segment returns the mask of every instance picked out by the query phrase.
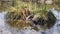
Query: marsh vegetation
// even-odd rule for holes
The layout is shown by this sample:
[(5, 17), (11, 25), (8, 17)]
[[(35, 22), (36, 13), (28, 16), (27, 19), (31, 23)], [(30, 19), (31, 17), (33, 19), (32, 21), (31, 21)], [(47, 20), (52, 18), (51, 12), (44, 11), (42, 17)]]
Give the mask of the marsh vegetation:
[[(44, 2), (46, 1), (43, 1), (43, 3), (38, 2), (39, 1), (41, 0), (35, 1), (34, 0), (32, 1), (24, 0), (26, 1), (22, 0), (14, 0), (16, 1), (12, 1), (14, 2), (13, 5), (10, 5), (4, 6), (4, 2), (3, 5), (3, 7), (1, 8), (5, 11), (7, 11), (7, 13), (5, 17), (6, 21), (6, 23), (7, 23), (13, 27), (16, 27), (22, 29), (25, 27), (29, 27), (29, 26), (34, 28), (32, 29), (38, 30), (40, 28), (35, 27), (38, 25), (45, 28), (50, 29), (52, 26), (53, 28), (54, 23), (55, 25), (56, 18), (53, 13), (52, 13), (50, 9), (54, 8), (58, 10), (60, 9), (59, 6), (60, 8), (59, 3), (57, 0), (55, 1), (53, 2), (55, 3), (49, 4), (45, 4)], [(8, 2), (8, 4), (9, 4), (9, 3)], [(5, 9), (3, 9), (3, 8), (4, 8)]]

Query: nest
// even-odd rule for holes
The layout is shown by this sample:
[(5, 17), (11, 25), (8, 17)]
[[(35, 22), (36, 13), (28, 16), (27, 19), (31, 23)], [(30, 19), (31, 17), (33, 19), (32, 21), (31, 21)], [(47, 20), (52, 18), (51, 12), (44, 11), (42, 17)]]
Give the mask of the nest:
[[(43, 26), (41, 27), (45, 27), (49, 29), (49, 28), (53, 27), (54, 23), (55, 25), (56, 18), (52, 12), (50, 11), (46, 12), (43, 16), (42, 14), (37, 14), (37, 13), (33, 15), (29, 12), (25, 13), (25, 15), (28, 14), (27, 16), (22, 15), (22, 13), (20, 12), (8, 12), (5, 17), (6, 18), (6, 22), (12, 26), (17, 27), (23, 29), (21, 28), (32, 26), (30, 27), (36, 27), (34, 26), (33, 25), (33, 24)], [(26, 19), (27, 17), (27, 21)], [(29, 15), (29, 13), (30, 13), (30, 14)], [(36, 18), (36, 16), (37, 16), (37, 17)], [(34, 28), (34, 29), (35, 29), (36, 28)], [(37, 30), (38, 30), (38, 29), (37, 28)]]

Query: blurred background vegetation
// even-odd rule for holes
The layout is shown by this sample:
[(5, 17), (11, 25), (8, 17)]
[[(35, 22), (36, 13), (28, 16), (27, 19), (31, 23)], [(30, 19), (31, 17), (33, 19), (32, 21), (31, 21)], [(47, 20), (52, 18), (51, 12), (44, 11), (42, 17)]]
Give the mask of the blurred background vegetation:
[[(43, 10), (43, 9), (47, 10), (51, 8), (54, 8), (59, 10), (60, 8), (60, 0), (0, 0), (0, 6), (1, 10), (3, 10), (12, 11), (16, 9), (16, 10), (22, 7), (26, 7), (25, 6), (32, 10), (33, 11)], [(40, 8), (40, 9), (39, 10), (39, 8)]]

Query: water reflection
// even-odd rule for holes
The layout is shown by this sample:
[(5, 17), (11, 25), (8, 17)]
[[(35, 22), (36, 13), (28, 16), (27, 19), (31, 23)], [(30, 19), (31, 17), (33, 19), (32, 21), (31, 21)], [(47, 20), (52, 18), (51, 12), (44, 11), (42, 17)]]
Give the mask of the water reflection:
[(5, 12), (1, 12), (0, 15), (0, 34), (11, 34), (10, 30), (9, 32), (6, 26), (5, 19), (4, 21)]

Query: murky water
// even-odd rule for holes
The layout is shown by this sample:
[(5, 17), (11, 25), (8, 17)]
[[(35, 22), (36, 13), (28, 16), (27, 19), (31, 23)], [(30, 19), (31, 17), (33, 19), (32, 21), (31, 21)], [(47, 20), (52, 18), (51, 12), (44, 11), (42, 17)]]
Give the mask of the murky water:
[[(43, 30), (38, 31), (38, 32), (32, 29), (31, 31), (29, 28), (25, 30), (21, 30), (17, 28), (10, 27), (6, 22), (5, 24), (5, 20), (4, 17), (7, 12), (1, 12), (0, 15), (0, 34), (41, 34), (41, 33)], [(60, 12), (57, 11), (53, 9), (52, 10), (57, 19), (55, 24), (51, 29), (47, 29), (45, 32), (45, 33), (42, 34), (60, 34)]]

